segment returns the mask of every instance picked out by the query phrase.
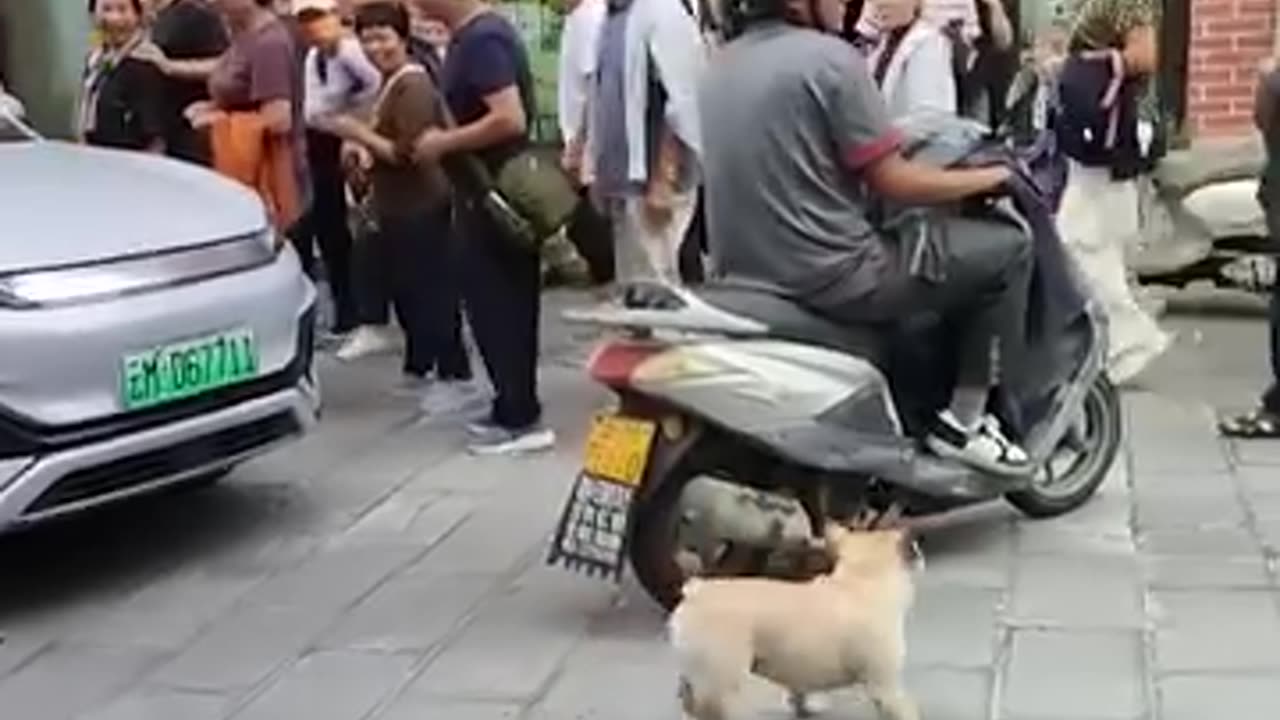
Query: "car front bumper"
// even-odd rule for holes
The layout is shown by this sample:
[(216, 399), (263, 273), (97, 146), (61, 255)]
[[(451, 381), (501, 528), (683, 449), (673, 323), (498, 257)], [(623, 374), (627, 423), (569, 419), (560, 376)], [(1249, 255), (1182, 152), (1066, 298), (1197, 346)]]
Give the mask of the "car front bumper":
[(0, 530), (41, 522), (187, 481), (235, 465), (301, 436), (315, 424), (320, 404), (317, 386), (304, 374), (292, 386), (182, 419), (47, 452), (39, 456), (0, 460)]

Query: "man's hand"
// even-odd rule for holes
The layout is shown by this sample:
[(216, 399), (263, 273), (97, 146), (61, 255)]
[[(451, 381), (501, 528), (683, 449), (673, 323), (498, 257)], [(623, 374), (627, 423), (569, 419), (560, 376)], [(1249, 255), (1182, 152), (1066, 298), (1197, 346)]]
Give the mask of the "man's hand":
[(331, 133), (345, 140), (352, 141), (357, 140), (366, 126), (359, 119), (347, 114), (336, 114), (324, 118), (318, 123)]
[(584, 144), (580, 138), (575, 137), (569, 140), (564, 147), (561, 158), (561, 165), (563, 170), (576, 182), (580, 181), (582, 172), (584, 148)]
[(171, 75), (171, 64), (169, 59), (161, 48), (151, 41), (144, 41), (137, 45), (131, 53), (131, 57), (153, 64), (163, 75)]
[(449, 150), (446, 142), (447, 138), (446, 134), (438, 128), (429, 128), (420, 135), (414, 145), (413, 158), (418, 163), (434, 163), (439, 161)]
[(184, 111), (184, 116), (190, 125), (197, 130), (207, 129), (225, 115), (212, 101), (202, 100), (191, 104)]
[(927, 164), (910, 161), (895, 153), (865, 168), (864, 175), (871, 189), (878, 194), (895, 201), (910, 204), (939, 204), (952, 202), (994, 191), (1010, 179), (1011, 173), (1008, 168), (1001, 166), (966, 169), (943, 169)]
[(656, 232), (663, 230), (671, 223), (674, 215), (674, 191), (671, 183), (660, 180), (654, 180), (649, 183), (644, 199), (644, 219), (650, 230)]

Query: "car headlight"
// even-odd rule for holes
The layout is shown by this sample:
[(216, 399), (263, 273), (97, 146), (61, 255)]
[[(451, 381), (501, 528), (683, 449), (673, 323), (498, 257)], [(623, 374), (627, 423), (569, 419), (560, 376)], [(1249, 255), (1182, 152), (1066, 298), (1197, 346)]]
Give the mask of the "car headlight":
[(277, 252), (274, 234), (254, 233), (239, 238), (172, 250), (123, 257), (104, 261), (52, 268), (0, 274), (0, 307), (24, 309), (67, 305), (146, 292), (161, 288), (190, 283), (271, 263)]

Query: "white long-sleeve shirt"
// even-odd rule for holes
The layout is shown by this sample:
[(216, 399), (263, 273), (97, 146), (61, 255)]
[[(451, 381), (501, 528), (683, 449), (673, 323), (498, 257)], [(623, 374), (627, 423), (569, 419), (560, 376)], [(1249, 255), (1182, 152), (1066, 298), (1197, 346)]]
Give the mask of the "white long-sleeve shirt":
[(319, 119), (339, 113), (360, 113), (368, 110), (378, 95), (382, 81), (381, 74), (365, 55), (359, 41), (352, 37), (343, 37), (334, 55), (325, 57), (326, 71), (323, 81), (320, 72), (321, 51), (315, 47), (307, 52), (304, 67), (305, 90), (304, 95), (304, 117), (308, 125), (314, 125)]
[(581, 0), (565, 18), (563, 27), (559, 60), (558, 91), (558, 118), (562, 139), (567, 143), (579, 133), (596, 71), (600, 30), (606, 14), (606, 0)]

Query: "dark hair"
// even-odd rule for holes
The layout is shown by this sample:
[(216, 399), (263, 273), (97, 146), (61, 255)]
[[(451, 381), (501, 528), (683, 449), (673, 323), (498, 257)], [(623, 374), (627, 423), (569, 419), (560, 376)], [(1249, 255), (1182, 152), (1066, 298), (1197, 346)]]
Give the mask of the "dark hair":
[[(139, 17), (143, 17), (145, 14), (144, 8), (141, 0), (131, 0), (131, 4), (135, 12)], [(96, 13), (98, 2), (98, 0), (88, 0), (88, 12), (92, 14)]]
[(410, 36), (411, 23), (407, 9), (401, 3), (380, 0), (361, 5), (356, 11), (355, 20), (355, 29), (357, 33), (369, 28), (390, 28), (406, 41)]

